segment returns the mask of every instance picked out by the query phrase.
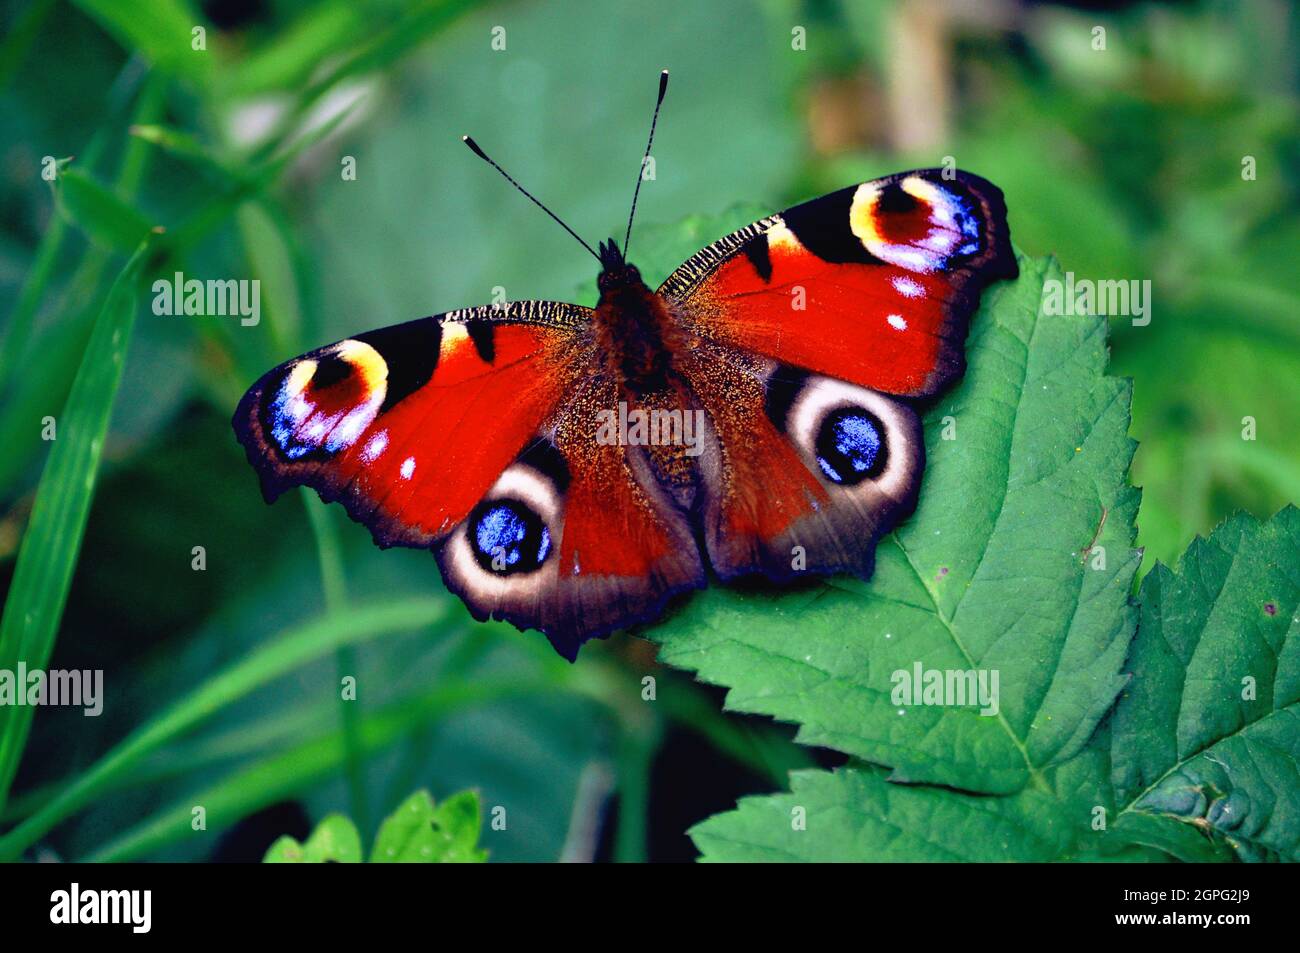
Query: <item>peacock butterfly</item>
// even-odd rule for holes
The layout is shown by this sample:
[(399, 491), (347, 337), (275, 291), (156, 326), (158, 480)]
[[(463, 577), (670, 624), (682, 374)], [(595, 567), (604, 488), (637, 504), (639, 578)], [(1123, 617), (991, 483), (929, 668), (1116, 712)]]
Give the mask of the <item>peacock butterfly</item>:
[[(378, 545), (428, 548), (436, 555), (444, 580), (480, 621), (495, 617), (544, 632), (559, 653), (572, 661), (585, 641), (658, 616), (671, 596), (706, 585), (708, 571), (723, 581), (754, 574), (780, 584), (804, 573), (870, 575), (876, 541), (915, 506), (925, 455), (915, 400), (932, 397), (963, 374), (967, 325), (986, 283), (1017, 275), (1001, 192), (985, 179), (961, 171), (915, 170), (851, 186), (753, 223), (700, 249), (652, 291), (626, 256), (641, 174), (621, 250), (612, 238), (595, 251), (466, 137), (466, 143), (583, 244), (600, 262), (596, 308), (549, 301), (523, 301), (463, 309), (357, 335), (288, 361), (257, 380), (239, 404), (232, 423), (270, 502), (290, 486), (309, 485), (370, 529)], [(646, 156), (668, 82), (662, 73)]]

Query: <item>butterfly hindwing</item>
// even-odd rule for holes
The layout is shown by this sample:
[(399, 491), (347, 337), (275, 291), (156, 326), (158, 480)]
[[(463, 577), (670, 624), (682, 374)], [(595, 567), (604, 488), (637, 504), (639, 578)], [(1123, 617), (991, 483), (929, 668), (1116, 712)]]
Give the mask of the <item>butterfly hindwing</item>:
[[(615, 382), (595, 373), (574, 386), (557, 412), (519, 460), (506, 471), (438, 553), (445, 580), (481, 620), (492, 616), (544, 631), (561, 655), (572, 660), (584, 641), (657, 616), (671, 595), (704, 585), (705, 578), (699, 552), (683, 514), (655, 480), (642, 449), (598, 440), (599, 410), (617, 404)], [(512, 540), (524, 539), (522, 557)]]
[(925, 461), (919, 417), (907, 400), (932, 396), (963, 372), (966, 329), (986, 283), (1017, 274), (1001, 194), (993, 184), (967, 173), (920, 169), (844, 189), (747, 226), (698, 252), (667, 279), (658, 291), (672, 302), (685, 329), (700, 340), (682, 369), (717, 430), (717, 452), (705, 468), (703, 534), (710, 562), (724, 579), (757, 571), (780, 581), (805, 572), (871, 572), (875, 540), (913, 510)]
[(925, 457), (918, 416), (906, 403), (878, 392), (715, 345), (701, 345), (684, 368), (710, 421), (716, 442), (705, 457), (699, 513), (710, 564), (723, 580), (758, 572), (782, 582), (810, 573), (849, 572), (864, 576), (872, 572), (874, 540), (913, 508)]

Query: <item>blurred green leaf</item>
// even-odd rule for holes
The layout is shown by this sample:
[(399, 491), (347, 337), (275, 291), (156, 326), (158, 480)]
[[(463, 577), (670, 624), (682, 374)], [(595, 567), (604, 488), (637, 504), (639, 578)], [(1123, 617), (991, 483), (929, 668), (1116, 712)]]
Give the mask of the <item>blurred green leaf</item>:
[(339, 814), (331, 814), (324, 818), (304, 843), (286, 835), (278, 839), (267, 852), (264, 859), (264, 863), (359, 863), (363, 859), (360, 836), (355, 825), (349, 818)]
[(352, 46), (361, 32), (372, 26), (373, 11), (353, 0), (328, 0), (304, 10), (267, 43), (253, 50), (224, 76), (225, 92), (231, 96), (240, 97), (272, 92), (301, 84), (324, 62)]
[(481, 825), (481, 803), (476, 791), (463, 791), (436, 805), (428, 791), (420, 790), (411, 795), (380, 827), (371, 858), (371, 862), (422, 863), (447, 862), (451, 863), (482, 862), (487, 859), (487, 852), (477, 847)]
[(208, 28), (182, 0), (74, 0), (77, 6), (96, 21), (128, 50), (140, 50), (162, 71), (196, 81), (203, 81), (212, 69), (212, 37), (205, 37), (206, 50), (193, 49), (195, 28)]
[(9, 27), (0, 43), (0, 90), (7, 86), (25, 58), (39, 33), (44, 21), (58, 0), (33, 0)]
[(102, 185), (76, 169), (67, 169), (59, 178), (60, 205), (70, 220), (81, 228), (93, 239), (111, 249), (122, 251), (132, 251), (150, 231), (152, 223), (133, 206), (123, 201)]
[(448, 27), (460, 16), (474, 7), (474, 0), (415, 0), (404, 8), (396, 19), (363, 36), (356, 36), (346, 55), (323, 76), (305, 87), (290, 115), (295, 119), (305, 114), (312, 106), (344, 80), (370, 72), (390, 68), (417, 47)]
[(146, 143), (156, 146), (177, 157), (188, 160), (213, 171), (230, 180), (238, 180), (239, 176), (238, 170), (231, 164), (217, 157), (212, 149), (206, 146), (191, 134), (171, 127), (155, 124), (137, 124), (131, 126), (129, 130), (130, 135)]

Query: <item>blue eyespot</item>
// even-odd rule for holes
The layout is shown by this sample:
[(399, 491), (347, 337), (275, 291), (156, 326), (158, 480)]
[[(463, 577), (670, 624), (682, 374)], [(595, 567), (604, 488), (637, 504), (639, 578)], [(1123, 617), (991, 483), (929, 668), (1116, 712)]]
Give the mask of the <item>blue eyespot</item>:
[(842, 485), (854, 485), (883, 471), (887, 454), (883, 436), (884, 428), (878, 419), (861, 408), (848, 407), (835, 410), (825, 417), (819, 430), (815, 446), (818, 464), (829, 480)]
[(469, 534), (476, 559), (485, 570), (500, 575), (534, 571), (546, 560), (551, 548), (551, 540), (548, 528), (534, 511), (521, 502), (512, 499), (489, 501), (481, 504), (470, 517)]
[(965, 241), (955, 252), (959, 255), (974, 255), (980, 250), (980, 223), (971, 206), (962, 198), (954, 196), (954, 219)]

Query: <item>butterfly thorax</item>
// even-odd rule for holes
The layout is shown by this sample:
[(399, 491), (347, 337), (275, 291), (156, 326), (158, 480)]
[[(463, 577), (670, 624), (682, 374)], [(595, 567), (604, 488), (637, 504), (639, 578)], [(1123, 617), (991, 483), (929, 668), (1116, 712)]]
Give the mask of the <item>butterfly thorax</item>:
[(615, 267), (603, 270), (598, 280), (601, 296), (595, 312), (594, 322), (601, 359), (609, 373), (617, 379), (622, 389), (637, 396), (673, 390), (672, 367), (674, 350), (680, 346), (680, 332), (663, 299), (645, 284), (636, 268), (620, 260)]

